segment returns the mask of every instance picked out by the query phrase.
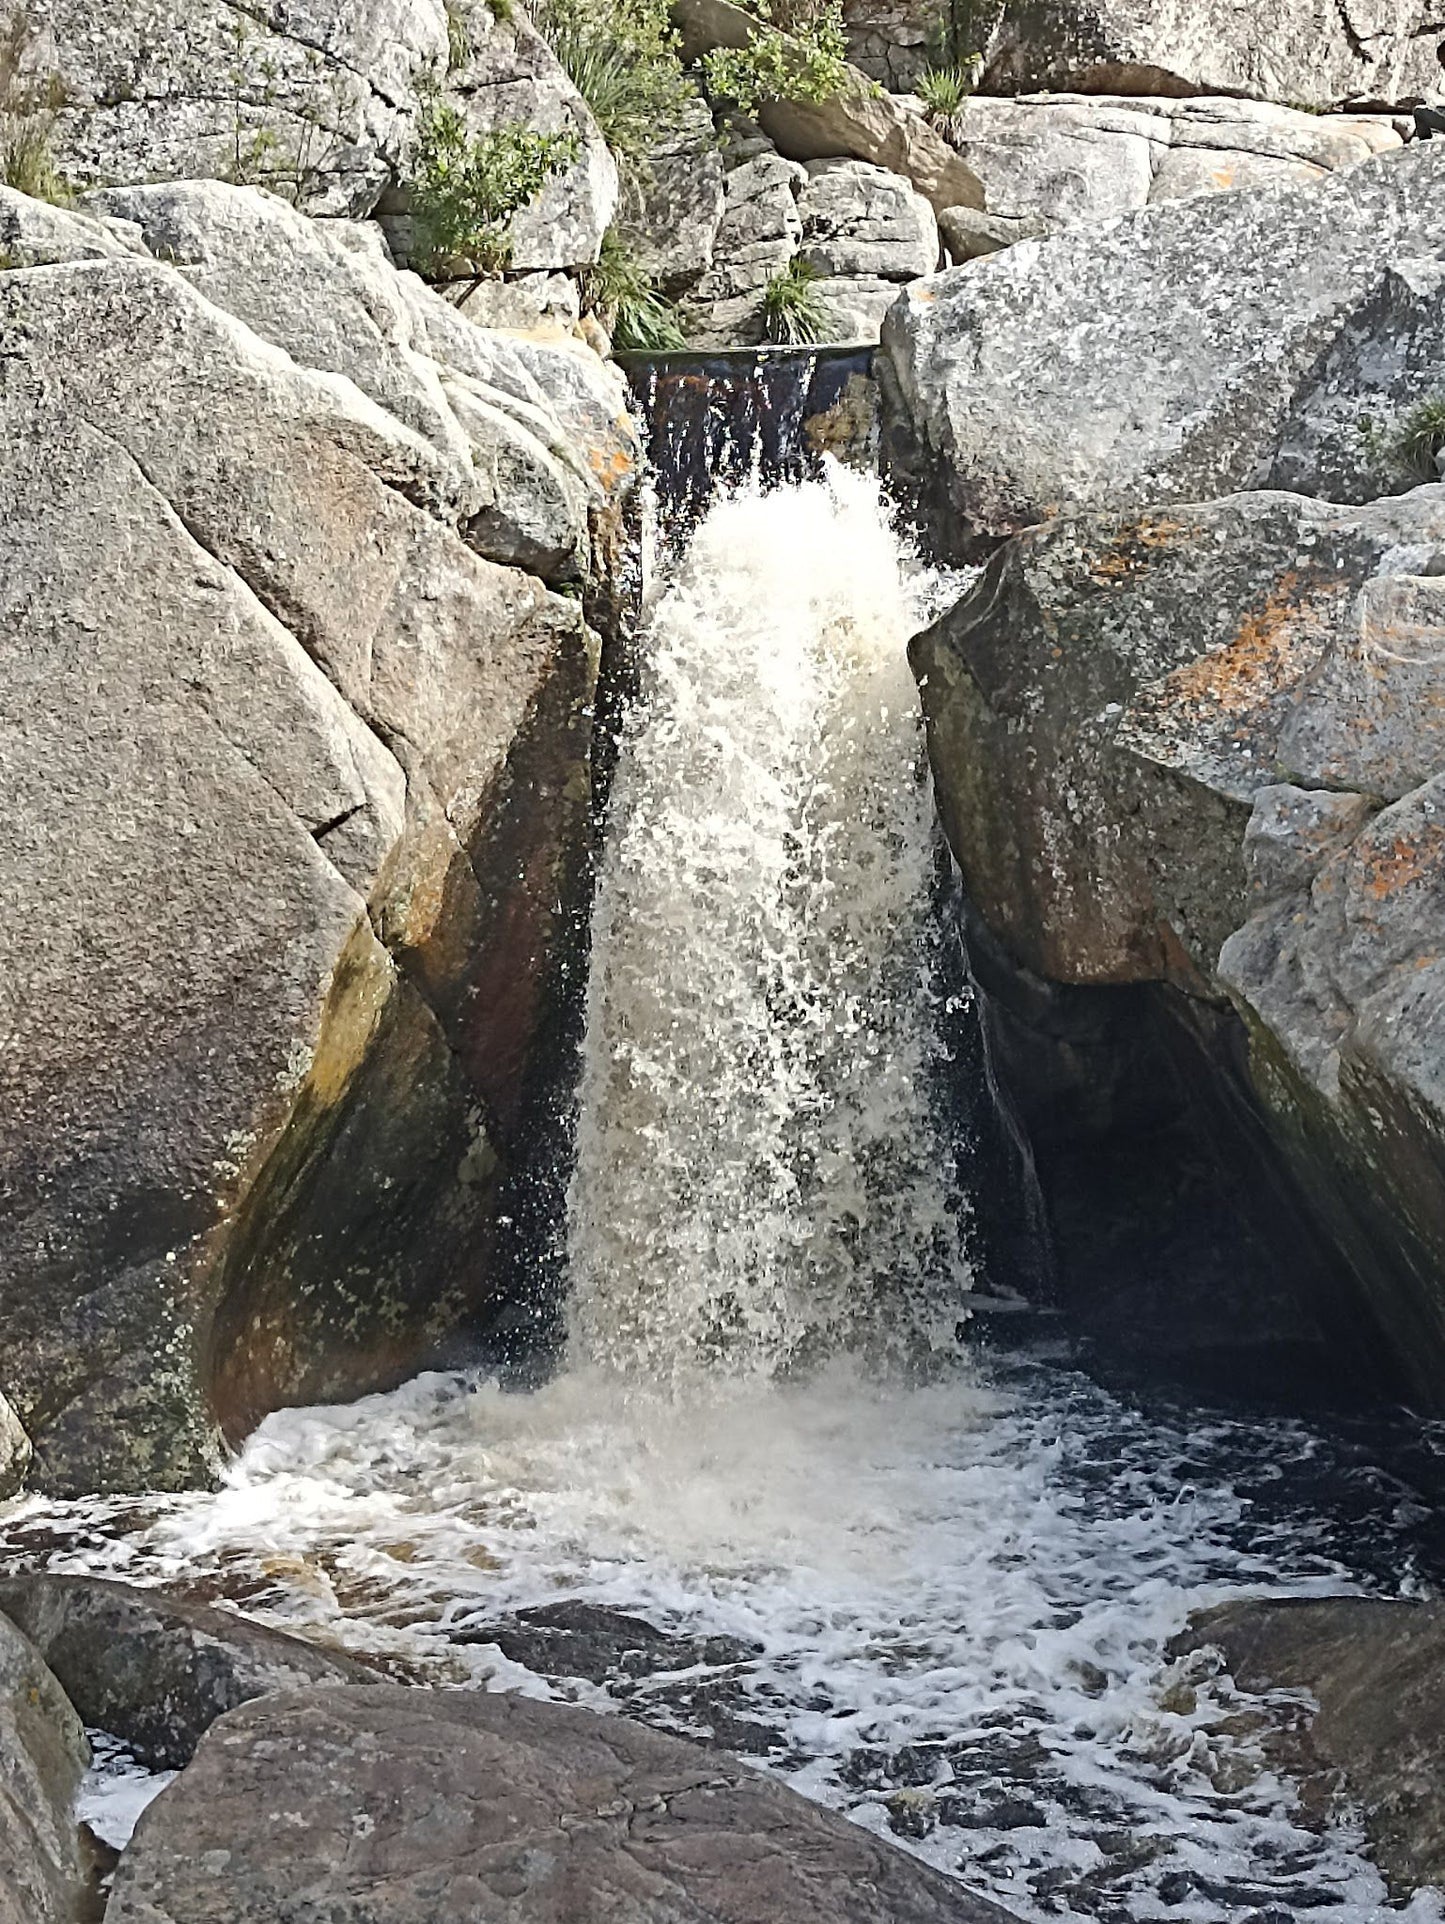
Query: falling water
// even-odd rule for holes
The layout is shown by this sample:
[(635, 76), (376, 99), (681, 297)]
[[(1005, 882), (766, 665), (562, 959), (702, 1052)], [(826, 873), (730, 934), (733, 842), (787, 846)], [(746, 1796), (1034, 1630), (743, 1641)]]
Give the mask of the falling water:
[(850, 1348), (910, 1360), (954, 1345), (967, 1278), (949, 1156), (931, 1094), (939, 1050), (934, 827), (916, 691), (904, 652), (937, 584), (909, 561), (870, 479), (835, 468), (822, 480), (766, 493), (754, 486), (717, 502), (645, 627), (641, 690), (619, 763), (594, 924), (576, 1168), (569, 1199), (572, 1360), (663, 1379), (707, 1373), (770, 1374)]

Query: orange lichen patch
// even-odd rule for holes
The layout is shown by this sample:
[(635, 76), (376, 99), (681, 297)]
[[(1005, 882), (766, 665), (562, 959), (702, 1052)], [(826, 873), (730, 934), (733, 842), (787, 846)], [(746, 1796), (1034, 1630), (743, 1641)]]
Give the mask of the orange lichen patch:
[(589, 464), (605, 490), (609, 493), (623, 481), (632, 471), (634, 464), (630, 455), (622, 448), (608, 451), (592, 447), (589, 451)]
[(1359, 875), (1360, 886), (1375, 900), (1381, 900), (1445, 871), (1445, 825), (1427, 823), (1414, 833), (1399, 835), (1386, 845), (1366, 847), (1360, 850)]
[(1213, 170), (1210, 177), (1214, 185), (1221, 190), (1228, 190), (1234, 187), (1236, 179), (1235, 168), (1225, 165)]
[(932, 304), (936, 302), (937, 296), (933, 290), (925, 287), (915, 286), (909, 289), (909, 297), (916, 304)]
[(1246, 614), (1232, 642), (1176, 670), (1168, 681), (1169, 699), (1206, 703), (1232, 715), (1242, 714), (1259, 700), (1294, 679), (1294, 657), (1301, 643), (1319, 638), (1308, 633), (1310, 608), (1300, 593), (1300, 575), (1292, 571), (1282, 576), (1261, 610)]
[(1132, 576), (1148, 562), (1150, 551), (1166, 546), (1175, 537), (1188, 531), (1185, 523), (1176, 518), (1157, 514), (1140, 517), (1120, 527), (1109, 550), (1098, 557), (1089, 567), (1092, 578), (1107, 585)]

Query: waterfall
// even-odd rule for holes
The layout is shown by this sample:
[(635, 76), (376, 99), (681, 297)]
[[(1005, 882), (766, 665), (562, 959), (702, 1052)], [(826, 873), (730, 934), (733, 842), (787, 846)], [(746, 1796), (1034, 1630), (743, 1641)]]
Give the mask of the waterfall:
[(954, 1346), (968, 1277), (952, 1158), (930, 1089), (940, 1054), (934, 824), (916, 692), (904, 650), (940, 591), (890, 525), (876, 481), (832, 466), (822, 480), (730, 492), (707, 512), (643, 625), (639, 694), (624, 730), (594, 919), (575, 1172), (569, 1189), (570, 1361), (674, 1383), (703, 1373), (769, 1376), (848, 1350), (909, 1363)]

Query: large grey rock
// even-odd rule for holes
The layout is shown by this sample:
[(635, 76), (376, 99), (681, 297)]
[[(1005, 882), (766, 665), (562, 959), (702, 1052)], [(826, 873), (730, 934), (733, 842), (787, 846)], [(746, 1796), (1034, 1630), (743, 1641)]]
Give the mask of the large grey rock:
[(206, 1476), (221, 1428), (236, 1438), (269, 1408), (397, 1381), (489, 1302), (497, 1184), (512, 1150), (588, 833), (587, 756), (596, 649), (575, 605), (472, 553), (451, 524), (473, 505), (457, 462), (337, 373), (309, 371), (207, 300), (175, 268), (143, 260), (81, 262), (0, 276), (4, 654), (0, 717), (6, 775), (4, 1016), (0, 1324), (3, 1387), (32, 1436), (41, 1486), (142, 1488)]
[(1004, 1924), (1006, 1914), (889, 1845), (725, 1757), (619, 1719), (516, 1697), (384, 1687), (280, 1694), (237, 1711), (213, 1727), (188, 1771), (148, 1809), (116, 1874), (109, 1924), (431, 1924), (442, 1916), (506, 1924), (564, 1924), (585, 1914), (631, 1924), (749, 1924), (774, 1917), (798, 1924)]
[[(763, 130), (785, 156), (801, 161), (835, 157), (860, 159), (902, 176), (938, 211), (953, 205), (983, 206), (981, 186), (972, 171), (921, 116), (893, 98), (855, 69), (850, 69), (836, 96), (820, 103), (776, 100), (763, 105), (760, 116)], [(680, 29), (682, 54), (690, 60), (715, 47), (746, 47), (757, 28), (756, 18), (730, 0), (676, 0), (672, 14)]]
[(208, 299), (287, 352), (300, 365), (344, 376), (432, 444), (450, 471), (457, 516), (472, 546), (489, 559), (525, 567), (551, 581), (584, 577), (590, 565), (590, 523), (607, 505), (606, 465), (615, 449), (630, 460), (635, 447), (624, 421), (616, 374), (562, 338), (539, 350), (559, 372), (551, 385), (566, 388), (574, 361), (591, 367), (598, 392), (608, 398), (612, 427), (602, 438), (574, 436), (547, 397), (546, 384), (530, 377), (513, 342), (459, 320), (454, 308), (410, 275), (398, 275), (381, 255), (350, 244), (354, 235), (297, 213), (272, 196), (214, 181), (104, 190), (89, 196), (86, 206), (132, 223), (154, 255), (174, 266)]
[[(1063, 519), (1009, 543), (958, 607), (915, 645), (942, 813), (973, 903), (1016, 966), (1042, 981), (1073, 985), (1165, 984), (1203, 1013), (1231, 995), (1244, 1018), (1249, 1056), (1222, 1037), (1212, 1073), (1250, 1099), (1352, 1284), (1358, 1367), (1387, 1356), (1396, 1382), (1433, 1407), (1445, 1400), (1445, 972), (1438, 939), (1445, 908), (1445, 718), (1438, 671), (1445, 648), (1445, 489), (1429, 487), (1359, 509), (1264, 493), (1132, 514)], [(1320, 1313), (1331, 1312), (1323, 1264), (1312, 1286)]]
[(89, 1877), (72, 1808), (90, 1757), (81, 1721), (32, 1644), (7, 1620), (0, 1616), (0, 1891), (0, 1924), (73, 1924)]
[(946, 134), (980, 177), (989, 217), (1056, 229), (1077, 223), (1110, 218), (1159, 202), (1210, 193), (1308, 182), (1352, 166), (1402, 144), (1395, 122), (1384, 116), (1321, 116), (1269, 104), (1229, 99), (1121, 98), (1057, 95), (1012, 100), (974, 94), (949, 119)]
[(1250, 1692), (1306, 1692), (1314, 1702), (1307, 1729), (1305, 1759), (1290, 1759), (1298, 1776), (1310, 1762), (1327, 1780), (1341, 1778), (1353, 1804), (1362, 1809), (1374, 1854), (1396, 1897), (1445, 1881), (1445, 1804), (1440, 1793), (1445, 1764), (1445, 1613), (1438, 1602), (1406, 1602), (1370, 1597), (1235, 1601), (1196, 1614), (1173, 1648), (1178, 1653), (1213, 1649), (1221, 1653), (1238, 1688)]
[(145, 252), (138, 235), (119, 225), (67, 208), (56, 206), (0, 185), (0, 264), (6, 270), (51, 265), (76, 259), (112, 259)]
[(678, 126), (647, 156), (641, 176), (624, 195), (619, 225), (636, 258), (665, 292), (676, 296), (709, 269), (725, 204), (724, 161), (710, 111), (703, 100), (691, 101)]
[(85, 1724), (120, 1738), (137, 1757), (155, 1769), (184, 1769), (205, 1732), (219, 1716), (269, 1692), (322, 1684), (370, 1684), (379, 1679), (361, 1663), (224, 1611), (121, 1583), (78, 1577), (33, 1574), (0, 1581), (0, 1609), (36, 1646)]
[(897, 175), (855, 160), (826, 160), (809, 163), (807, 183), (798, 197), (802, 229), (801, 255), (822, 277), (906, 281), (933, 272), (939, 261), (938, 226), (930, 204)]
[(38, 37), (34, 57), (57, 75), (66, 94), (54, 137), (61, 169), (83, 188), (207, 177), (272, 188), (314, 213), (365, 214), (399, 183), (403, 207), (425, 103), (438, 89), (475, 134), (506, 123), (577, 135), (580, 153), (508, 227), (517, 268), (568, 267), (592, 261), (618, 199), (616, 169), (592, 116), (553, 56), (519, 12), (503, 21), (479, 0), (390, 0), (310, 0), (301, 11), (279, 4), (248, 11), (214, 0), (178, 9), (165, 0), (130, 0), (122, 7), (98, 10), (86, 0), (37, 0), (25, 12)]
[[(1359, 382), (1372, 409), (1417, 398), (1434, 322), (1416, 288), (1427, 264), (1445, 260), (1445, 172), (1427, 148), (1379, 158), (1310, 186), (1174, 203), (1021, 247), (913, 284), (890, 313), (883, 333), (906, 415), (963, 535), (997, 537), (1075, 506), (1124, 508), (1193, 500), (1282, 479), (1303, 490), (1354, 499), (1379, 466), (1359, 425), (1350, 383)], [(1408, 315), (1408, 340), (1391, 344), (1402, 314)]]
[(1314, 106), (1417, 98), (1438, 77), (1434, 54), (1440, 23), (1420, 0), (1380, 0), (1367, 7), (1341, 7), (1328, 0), (1279, 0), (1268, 8), (1241, 7), (1226, 0), (1030, 0), (1000, 8), (986, 50), (985, 91), (1071, 90), (1132, 94), (1234, 94)]
[(18, 1416), (6, 1398), (0, 1395), (0, 1501), (13, 1496), (23, 1485), (31, 1467), (33, 1451), (29, 1438)]
[(683, 321), (690, 343), (699, 346), (757, 345), (764, 337), (763, 293), (769, 281), (788, 267), (802, 239), (802, 219), (797, 200), (807, 182), (806, 169), (768, 149), (727, 171), (724, 210), (715, 235), (711, 269), (693, 285), (683, 305)]

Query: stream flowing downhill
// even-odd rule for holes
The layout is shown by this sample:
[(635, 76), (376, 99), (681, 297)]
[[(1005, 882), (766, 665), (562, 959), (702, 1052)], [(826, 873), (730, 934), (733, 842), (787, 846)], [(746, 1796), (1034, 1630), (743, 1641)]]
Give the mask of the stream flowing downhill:
[[(563, 1695), (725, 1743), (1025, 1916), (1362, 1923), (1391, 1913), (1349, 1811), (1302, 1804), (1279, 1759), (1297, 1705), (1248, 1701), (1200, 1658), (1170, 1663), (1165, 1646), (1193, 1608), (1241, 1592), (1431, 1589), (1442, 1562), (1411, 1476), (1343, 1432), (1122, 1401), (1047, 1351), (969, 1353), (969, 1209), (937, 1098), (945, 1002), (932, 808), (905, 642), (950, 587), (913, 561), (872, 482), (834, 470), (819, 482), (737, 489), (710, 508), (646, 614), (639, 697), (621, 747), (598, 897), (567, 1236), (571, 1294), (565, 1357), (551, 1382), (522, 1394), (473, 1373), (435, 1374), (347, 1407), (284, 1412), (264, 1422), (215, 1493), (69, 1502), (22, 1498), (0, 1515), (0, 1546), (31, 1564), (163, 1584), (379, 1657), (416, 1681)], [(122, 1832), (146, 1789), (110, 1752), (90, 1806)], [(1441, 1438), (1415, 1426), (1416, 1468), (1428, 1482)], [(659, 1635), (620, 1635), (612, 1612), (645, 1619)], [(1403, 1914), (1438, 1919), (1437, 1900), (1421, 1894)]]

